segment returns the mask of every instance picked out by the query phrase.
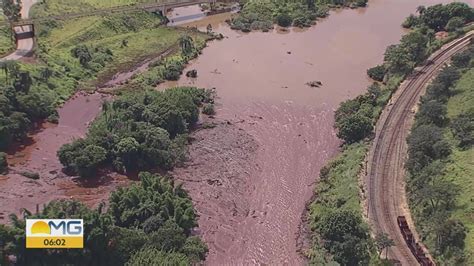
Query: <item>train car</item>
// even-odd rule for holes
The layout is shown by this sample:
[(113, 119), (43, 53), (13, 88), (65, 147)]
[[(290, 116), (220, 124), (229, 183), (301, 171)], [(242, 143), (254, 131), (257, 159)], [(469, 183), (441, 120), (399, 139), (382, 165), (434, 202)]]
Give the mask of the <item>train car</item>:
[(404, 240), (412, 253), (419, 263), (423, 266), (434, 266), (434, 264), (426, 255), (422, 247), (419, 243), (417, 243), (410, 229), (406, 220), (406, 217), (402, 216), (398, 216), (397, 219), (397, 223), (399, 227)]

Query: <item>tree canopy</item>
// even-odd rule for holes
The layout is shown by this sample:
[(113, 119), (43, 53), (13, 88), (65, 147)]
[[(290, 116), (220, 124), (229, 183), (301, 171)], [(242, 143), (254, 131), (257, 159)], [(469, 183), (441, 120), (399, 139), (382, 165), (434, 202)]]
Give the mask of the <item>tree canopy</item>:
[(93, 123), (85, 139), (79, 139), (62, 147), (58, 152), (58, 157), (67, 170), (82, 176), (92, 176), (104, 165), (112, 165), (117, 171), (126, 173), (133, 171), (159, 168), (164, 169), (171, 169), (180, 158), (180, 150), (184, 149), (181, 136), (189, 132), (190, 128), (198, 121), (199, 107), (205, 102), (212, 102), (212, 94), (208, 91), (201, 89), (182, 87), (159, 92), (155, 91), (146, 91), (125, 94), (112, 102), (104, 103), (102, 113)]
[[(203, 260), (208, 250), (206, 246), (198, 237), (190, 236), (190, 229), (196, 225), (195, 215), (191, 201), (184, 190), (179, 186), (175, 186), (171, 180), (148, 173), (140, 173), (142, 183), (120, 189), (110, 196), (110, 208), (105, 212), (102, 204), (96, 209), (90, 209), (81, 203), (74, 201), (61, 200), (48, 203), (40, 213), (33, 215), (25, 210), (25, 218), (79, 218), (84, 219), (84, 226), (85, 246), (83, 250), (63, 250), (46, 249), (38, 250), (25, 248), (25, 221), (14, 215), (11, 216), (11, 226), (0, 225), (1, 248), (5, 252), (4, 256), (15, 255), (19, 265), (144, 265), (139, 263), (150, 262), (159, 265), (172, 263), (172, 265), (187, 265)], [(154, 220), (152, 228), (147, 221)], [(146, 224), (147, 232), (143, 229)]]

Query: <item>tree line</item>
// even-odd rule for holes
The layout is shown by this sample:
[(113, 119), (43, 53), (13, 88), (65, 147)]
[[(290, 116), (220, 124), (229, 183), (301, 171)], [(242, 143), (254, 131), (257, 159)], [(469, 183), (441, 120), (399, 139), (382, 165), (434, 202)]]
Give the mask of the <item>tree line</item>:
[(291, 26), (300, 27), (308, 27), (314, 24), (317, 17), (327, 17), (330, 6), (342, 6), (361, 7), (366, 6), (368, 0), (329, 0), (325, 1), (317, 0), (302, 0), (296, 1), (274, 0), (258, 1), (250, 0), (244, 2), (241, 12), (239, 16), (229, 21), (231, 28), (247, 32), (254, 30), (261, 30), (265, 32), (273, 28), (273, 24), (275, 23), (282, 27), (287, 27)]
[(106, 211), (102, 203), (97, 209), (91, 209), (76, 201), (63, 200), (50, 202), (38, 213), (33, 214), (24, 209), (24, 218), (79, 218), (84, 219), (84, 249), (25, 249), (25, 221), (14, 215), (10, 216), (12, 226), (0, 225), (0, 262), (7, 265), (13, 255), (17, 265), (126, 265), (134, 266), (147, 265), (188, 265), (196, 263), (204, 259), (208, 249), (204, 243), (196, 236), (192, 236), (191, 229), (196, 226), (196, 215), (193, 208), (192, 202), (180, 185), (175, 185), (172, 180), (143, 171), (140, 175), (141, 182), (126, 188), (120, 188), (111, 194)]
[[(369, 86), (366, 93), (355, 98), (341, 103), (335, 114), (335, 126), (338, 137), (344, 140), (343, 151), (341, 155), (321, 169), (319, 182), (315, 194), (315, 198), (310, 207), (310, 224), (313, 231), (313, 249), (309, 251), (310, 263), (317, 265), (326, 264), (334, 261), (342, 265), (364, 265), (385, 263), (374, 256), (375, 252), (381, 257), (383, 251), (387, 252), (389, 247), (395, 244), (385, 233), (377, 234), (373, 240), (370, 236), (368, 227), (362, 218), (359, 194), (358, 178), (362, 167), (369, 140), (373, 133), (373, 128), (382, 110), (386, 105), (392, 93), (396, 90), (403, 79), (413, 70), (415, 66), (423, 62), (433, 50), (440, 46), (441, 41), (435, 40), (435, 31), (423, 24), (418, 24), (407, 34), (402, 37), (399, 44), (389, 46), (386, 50), (383, 64), (367, 69), (367, 75), (376, 81)], [(472, 124), (457, 122), (452, 130), (459, 136), (460, 145), (472, 141)], [(427, 116), (437, 123), (442, 123), (438, 104), (431, 103), (421, 107), (418, 117)], [(457, 221), (450, 220), (442, 229), (444, 234), (452, 239), (459, 239), (460, 225)], [(435, 146), (433, 141), (440, 140), (441, 134), (434, 133), (425, 139), (431, 143), (425, 145), (438, 150), (433, 154), (446, 154), (446, 145), (441, 142)], [(449, 87), (458, 78), (457, 71), (453, 71), (452, 67), (443, 71), (438, 78), (444, 82)], [(469, 65), (470, 57), (466, 52), (453, 57), (454, 65)], [(464, 10), (473, 11), (466, 4), (454, 3), (442, 7), (451, 10)], [(444, 89), (432, 84), (430, 91), (443, 91)], [(453, 11), (450, 16), (459, 15), (461, 11)], [(457, 245), (448, 240), (446, 245)], [(466, 121), (466, 117), (462, 115), (459, 119), (465, 119), (460, 121)], [(468, 124), (460, 129), (461, 124)], [(424, 102), (428, 99), (426, 95)], [(455, 230), (446, 229), (450, 227)]]
[[(435, 39), (435, 31), (443, 29), (440, 27), (435, 27), (431, 21), (432, 17), (431, 15), (427, 18), (420, 20), (425, 22), (412, 25), (412, 30), (407, 34), (402, 37), (399, 44), (388, 46), (385, 52), (383, 64), (374, 67), (367, 70), (367, 75), (376, 81), (387, 85), (391, 91), (395, 90), (398, 86), (398, 82), (413, 70), (415, 66), (423, 62), (435, 49), (440, 47), (443, 42)], [(380, 90), (379, 83), (375, 83), (370, 86), (365, 94), (343, 102), (337, 110), (335, 115), (336, 121), (335, 126), (338, 131), (338, 137), (350, 144), (371, 136), (373, 130), (373, 126), (382, 108), (388, 99), (386, 92)], [(431, 14), (431, 10), (442, 10), (447, 16), (442, 21), (447, 21), (452, 17), (457, 17), (461, 16), (464, 18), (463, 23), (458, 25), (456, 29), (460, 30), (462, 26), (474, 20), (474, 9), (463, 3), (456, 2), (445, 5), (437, 5), (427, 8), (422, 14)]]
[(410, 135), (407, 140), (409, 156), (406, 165), (408, 172), (408, 189), (410, 202), (417, 224), (421, 229), (422, 236), (433, 249), (435, 255), (442, 261), (459, 265), (465, 260), (464, 243), (467, 229), (461, 221), (450, 217), (456, 206), (456, 199), (460, 192), (460, 188), (451, 180), (445, 177), (445, 167), (452, 150), (452, 145), (445, 136), (450, 130), (457, 141), (456, 145), (463, 149), (469, 148), (474, 142), (474, 108), (461, 114), (450, 121), (447, 117), (447, 110), (446, 105), (449, 97), (453, 95), (452, 89), (466, 68), (472, 68), (472, 60), (474, 56), (474, 47), (472, 44), (469, 49), (453, 56), (452, 65), (444, 68), (428, 88), (424, 97), (423, 95)]
[(439, 4), (427, 7), (423, 6), (419, 6), (417, 9), (418, 16), (412, 14), (403, 22), (402, 26), (406, 28), (425, 27), (435, 32), (443, 30), (450, 32), (458, 30), (461, 26), (474, 20), (474, 11), (465, 3), (456, 2), (445, 5)]

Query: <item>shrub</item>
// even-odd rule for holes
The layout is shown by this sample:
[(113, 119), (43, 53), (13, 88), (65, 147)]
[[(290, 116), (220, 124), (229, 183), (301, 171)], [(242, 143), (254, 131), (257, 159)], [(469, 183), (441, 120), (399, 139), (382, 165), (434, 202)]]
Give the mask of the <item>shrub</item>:
[(367, 70), (367, 75), (371, 78), (377, 81), (383, 81), (386, 71), (385, 67), (382, 65), (378, 65)]
[(460, 17), (454, 17), (450, 19), (446, 25), (446, 27), (445, 27), (447, 31), (451, 32), (455, 31), (459, 28), (463, 26), (465, 22), (464, 18)]
[(412, 28), (418, 25), (419, 23), (419, 18), (412, 14), (410, 14), (405, 20), (402, 24), (402, 27), (407, 28)]
[(472, 51), (468, 50), (461, 52), (456, 54), (452, 56), (452, 64), (456, 67), (461, 67), (459, 68), (466, 67), (469, 65), (471, 59), (471, 55)]
[(290, 16), (286, 13), (280, 13), (276, 18), (277, 24), (282, 27), (287, 27), (291, 26), (292, 20)]
[(451, 124), (451, 129), (455, 137), (459, 142), (459, 146), (462, 148), (467, 148), (474, 144), (474, 110), (472, 110), (464, 114), (460, 114), (458, 117), (454, 118)]
[(372, 133), (373, 126), (372, 123), (372, 119), (361, 114), (357, 113), (356, 114), (350, 115), (340, 120), (336, 125), (338, 131), (337, 136), (342, 139), (347, 143), (353, 143), (361, 140), (368, 136)]
[(206, 114), (207, 115), (214, 115), (215, 113), (214, 105), (212, 104), (204, 104), (202, 111), (202, 113)]

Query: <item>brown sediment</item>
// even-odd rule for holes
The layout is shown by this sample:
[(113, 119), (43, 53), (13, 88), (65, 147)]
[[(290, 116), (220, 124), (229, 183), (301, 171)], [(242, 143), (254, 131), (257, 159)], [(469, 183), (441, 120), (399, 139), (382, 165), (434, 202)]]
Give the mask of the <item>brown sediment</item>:
[[(363, 93), (370, 81), (366, 76), (366, 69), (381, 63), (385, 49), (390, 44), (397, 43), (404, 31), (400, 26), (401, 22), (420, 5), (433, 3), (426, 0), (410, 1), (376, 0), (369, 2), (369, 8), (353, 10), (346, 9), (334, 11), (329, 17), (318, 22), (316, 26), (303, 30), (291, 28), (284, 32), (277, 28), (269, 33), (254, 32), (243, 33), (230, 30), (225, 22), (206, 18), (196, 23), (182, 24), (191, 27), (195, 26), (203, 30), (210, 22), (215, 32), (221, 33), (227, 38), (209, 44), (200, 57), (193, 61), (185, 70), (197, 69), (198, 78), (182, 78), (177, 82), (161, 84), (159, 88), (180, 85), (191, 85), (208, 88), (215, 88), (221, 104), (217, 111), (217, 119), (231, 121), (253, 138), (258, 145), (255, 159), (247, 158), (249, 166), (254, 165), (248, 176), (238, 180), (248, 180), (249, 184), (240, 184), (250, 190), (233, 199), (236, 205), (248, 208), (249, 216), (237, 214), (237, 218), (227, 215), (230, 211), (221, 199), (232, 198), (234, 192), (214, 198), (210, 191), (201, 195), (202, 190), (208, 191), (209, 186), (220, 193), (226, 192), (215, 184), (225, 183), (228, 174), (224, 159), (195, 165), (192, 171), (185, 173), (175, 172), (176, 177), (184, 182), (195, 202), (196, 210), (205, 216), (199, 220), (201, 234), (211, 247), (206, 263), (210, 265), (286, 264), (291, 265), (305, 264), (304, 259), (298, 255), (297, 240), (302, 213), (314, 190), (314, 183), (322, 166), (337, 153), (340, 142), (337, 138), (333, 126), (333, 113), (340, 102)], [(200, 168), (205, 168), (214, 177), (211, 185), (188, 178), (194, 173), (206, 173)], [(323, 85), (317, 90), (304, 84), (311, 80), (319, 80)], [(211, 141), (200, 144), (200, 150), (213, 149), (216, 144)]]
[[(54, 199), (69, 198), (85, 198), (87, 194), (93, 194), (96, 200), (89, 202), (91, 206), (108, 197), (108, 193), (104, 193), (105, 188), (110, 192), (117, 184), (116, 180), (120, 180), (120, 176), (113, 176), (108, 185), (101, 189), (96, 190), (88, 188), (89, 192), (85, 193), (82, 189), (86, 189), (86, 186), (63, 174), (61, 165), (57, 157), (56, 153), (62, 145), (71, 141), (85, 136), (88, 126), (100, 111), (102, 102), (106, 96), (96, 93), (90, 94), (78, 92), (58, 110), (59, 118), (58, 125), (46, 122), (39, 128), (31, 133), (27, 141), (18, 146), (16, 150), (9, 151), (8, 159), (10, 167), (8, 178), (0, 180), (0, 199), (2, 203), (0, 211), (4, 213), (18, 213), (23, 207), (34, 212), (37, 204), (42, 205)], [(40, 180), (31, 180), (21, 175), (22, 172), (32, 172), (40, 174)], [(8, 222), (0, 217), (0, 223)]]

